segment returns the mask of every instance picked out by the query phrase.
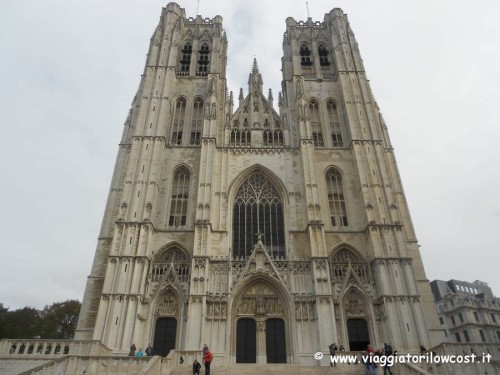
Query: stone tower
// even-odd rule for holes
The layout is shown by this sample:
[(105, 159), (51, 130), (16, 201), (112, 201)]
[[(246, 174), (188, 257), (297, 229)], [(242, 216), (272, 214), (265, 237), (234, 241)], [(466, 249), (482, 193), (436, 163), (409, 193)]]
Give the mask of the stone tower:
[(117, 353), (126, 353), (132, 342), (143, 347), (152, 342), (157, 354), (165, 355), (171, 348), (199, 350), (205, 342), (222, 362), (314, 364), (313, 353), (326, 350), (333, 341), (353, 351), (390, 341), (396, 348), (414, 350), (437, 342), (437, 317), (387, 131), (370, 88), (356, 41), (345, 14), (339, 9), (331, 10), (322, 22), (286, 20), (282, 64), (283, 79), (276, 112), (271, 89), (265, 96), (262, 77), (255, 59), (249, 75), (247, 95), (240, 89), (237, 106), (226, 86), (227, 42), (220, 15), (212, 19), (186, 18), (184, 9), (172, 2), (163, 9), (160, 21), (151, 39), (144, 73), (124, 128), (92, 270), (87, 284), (75, 339), (97, 339)]

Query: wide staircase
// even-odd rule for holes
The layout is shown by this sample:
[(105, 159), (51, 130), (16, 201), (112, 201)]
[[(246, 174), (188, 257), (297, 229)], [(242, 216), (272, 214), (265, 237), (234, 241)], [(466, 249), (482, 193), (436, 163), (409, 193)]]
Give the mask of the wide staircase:
[[(355, 365), (339, 364), (335, 367), (299, 366), (284, 364), (268, 364), (264, 365), (248, 364), (239, 364), (227, 366), (218, 366), (214, 364), (211, 369), (211, 375), (296, 375), (307, 375), (340, 374), (344, 375), (357, 374), (363, 375), (366, 373), (362, 365)], [(192, 369), (187, 366), (179, 366), (172, 370), (171, 375), (192, 375)], [(204, 373), (203, 367), (199, 374), (203, 375)]]

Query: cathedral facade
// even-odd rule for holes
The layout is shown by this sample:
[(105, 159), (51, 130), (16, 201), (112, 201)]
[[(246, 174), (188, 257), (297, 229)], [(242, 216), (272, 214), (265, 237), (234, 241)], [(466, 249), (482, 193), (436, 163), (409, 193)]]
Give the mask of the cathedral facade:
[(423, 266), (389, 137), (368, 82), (359, 49), (345, 13), (335, 8), (320, 22), (287, 20), (283, 39), (282, 88), (275, 103), (272, 92), (264, 93), (262, 77), (255, 59), (249, 75), (247, 94), (242, 89), (236, 100), (226, 87), (227, 42), (220, 16), (187, 18), (183, 9), (173, 2), (163, 8), (160, 21), (151, 39), (143, 76), (124, 128), (92, 269), (87, 283), (75, 339), (98, 340), (117, 353), (125, 354), (133, 342), (140, 348), (152, 343), (156, 354), (165, 355), (172, 349), (199, 350), (206, 343), (217, 358), (226, 363), (281, 363), (314, 364), (313, 352), (326, 351), (333, 341), (349, 350), (361, 350), (388, 342), (398, 349), (417, 350), (422, 345), (427, 347), (439, 341), (436, 310)]

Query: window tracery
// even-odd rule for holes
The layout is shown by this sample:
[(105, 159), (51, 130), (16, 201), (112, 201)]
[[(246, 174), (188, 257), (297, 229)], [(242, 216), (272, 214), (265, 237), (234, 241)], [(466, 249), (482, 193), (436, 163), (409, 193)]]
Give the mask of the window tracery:
[(230, 134), (230, 146), (241, 147), (250, 147), (251, 145), (251, 133), (248, 129), (240, 130), (237, 128), (232, 128)]
[(198, 52), (198, 68), (196, 74), (196, 76), (207, 76), (209, 69), (208, 70), (209, 64), (209, 59), (210, 49), (207, 43), (202, 43), (200, 50)]
[(284, 222), (283, 217), (283, 211), (281, 199), (275, 187), (260, 173), (255, 173), (246, 179), (237, 192), (233, 206), (233, 257), (246, 257), (250, 255), (257, 240), (257, 235), (261, 235), (263, 244), (272, 256), (281, 257), (285, 256)]
[(353, 252), (347, 248), (342, 248), (333, 254), (331, 260), (331, 264), (332, 280), (335, 282), (343, 282), (348, 273), (348, 269), (351, 268), (353, 273), (358, 276), (360, 281), (365, 284), (369, 283), (370, 279), (369, 268), (369, 264)]
[(339, 120), (338, 112), (337, 110), (336, 103), (332, 100), (327, 101), (327, 110), (331, 133), (332, 143), (332, 147), (343, 147), (344, 145), (341, 126)]
[(312, 65), (311, 56), (311, 51), (308, 46), (307, 44), (303, 43), (300, 48), (301, 64), (305, 66), (307, 66)]
[(171, 144), (174, 145), (182, 145), (182, 137), (184, 125), (186, 105), (186, 98), (179, 98), (176, 103), (173, 125), (172, 129)]
[(324, 141), (323, 139), (321, 123), (319, 111), (319, 103), (315, 100), (311, 100), (309, 103), (309, 111), (311, 127), (313, 142), (316, 147), (324, 147)]
[(263, 142), (264, 146), (271, 147), (283, 146), (283, 134), (280, 129), (274, 131), (269, 129), (265, 129), (263, 133)]
[(184, 76), (188, 76), (189, 74), (191, 60), (192, 50), (192, 46), (190, 42), (186, 42), (181, 50), (182, 57), (180, 61), (180, 70), (177, 75)]
[(332, 226), (342, 228), (348, 226), (348, 221), (346, 211), (345, 200), (343, 190), (342, 181), (342, 177), (339, 171), (334, 168), (330, 168), (326, 174), (326, 180), (328, 200), (329, 204), (330, 216), (330, 221)]
[(324, 45), (319, 45), (318, 48), (318, 52), (320, 65), (325, 66), (329, 65), (330, 64), (328, 60), (328, 52)]
[(160, 281), (165, 274), (167, 274), (169, 267), (172, 267), (178, 279), (181, 283), (189, 281), (190, 268), (190, 261), (188, 256), (181, 250), (177, 247), (173, 246), (175, 247), (170, 248), (161, 256), (156, 258), (153, 262), (151, 268), (150, 277), (152, 281)]
[(200, 145), (203, 119), (203, 100), (200, 98), (196, 98), (194, 102), (193, 109), (193, 117), (191, 126), (191, 130), (190, 145)]
[(190, 183), (190, 172), (187, 167), (183, 166), (176, 169), (172, 183), (172, 191), (170, 209), (169, 226), (175, 227), (186, 226), (187, 211)]

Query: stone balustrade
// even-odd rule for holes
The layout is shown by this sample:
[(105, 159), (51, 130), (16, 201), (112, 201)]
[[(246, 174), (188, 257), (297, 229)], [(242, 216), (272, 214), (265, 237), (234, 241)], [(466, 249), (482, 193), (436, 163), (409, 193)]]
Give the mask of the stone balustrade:
[(55, 359), (65, 355), (111, 355), (111, 350), (98, 341), (83, 340), (56, 340), (28, 339), (4, 339), (0, 341), (0, 358), (29, 357), (41, 357), (49, 359)]

